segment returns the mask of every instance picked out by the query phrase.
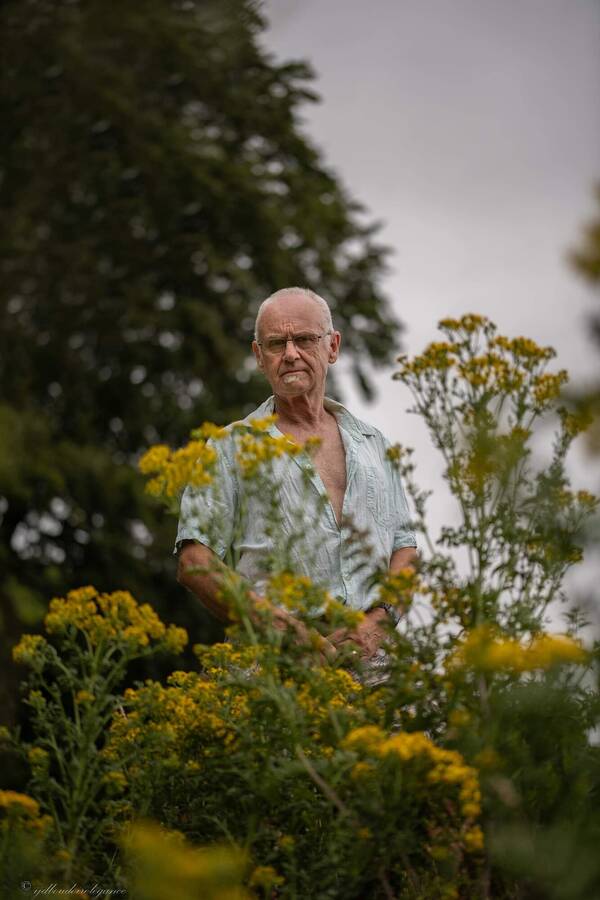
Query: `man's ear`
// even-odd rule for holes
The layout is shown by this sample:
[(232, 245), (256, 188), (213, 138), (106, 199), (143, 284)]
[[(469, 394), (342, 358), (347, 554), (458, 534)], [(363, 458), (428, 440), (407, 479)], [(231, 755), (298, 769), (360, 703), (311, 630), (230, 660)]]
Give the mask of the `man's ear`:
[(252, 348), (257, 364), (258, 368), (261, 370), (264, 368), (261, 356), (260, 348), (255, 340), (252, 343)]
[(339, 331), (334, 331), (331, 336), (330, 350), (329, 355), (329, 363), (334, 364), (337, 360), (339, 356), (339, 351), (341, 340), (341, 335)]

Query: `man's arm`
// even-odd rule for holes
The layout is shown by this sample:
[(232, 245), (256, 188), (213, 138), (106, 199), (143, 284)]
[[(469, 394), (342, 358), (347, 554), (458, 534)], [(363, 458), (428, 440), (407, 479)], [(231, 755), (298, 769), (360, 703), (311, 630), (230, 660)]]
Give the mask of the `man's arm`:
[[(229, 611), (227, 605), (219, 596), (224, 576), (233, 574), (232, 570), (224, 564), (214, 552), (205, 545), (192, 541), (184, 541), (179, 553), (177, 581), (192, 592), (210, 612), (223, 622), (229, 621)], [(333, 645), (315, 631), (307, 629), (305, 625), (285, 609), (272, 606), (273, 626), (280, 631), (292, 630), (298, 643), (316, 647), (325, 658), (332, 658), (337, 654)], [(254, 602), (260, 599), (258, 595), (249, 591), (250, 600)], [(248, 615), (253, 619), (253, 612), (251, 608)]]
[(393, 551), (390, 561), (389, 568), (390, 573), (394, 574), (403, 568), (410, 567), (416, 568), (418, 560), (418, 553), (416, 547), (404, 547)]
[(219, 596), (222, 576), (233, 573), (208, 546), (191, 540), (184, 540), (178, 555), (177, 579), (179, 583), (193, 593), (210, 612), (223, 622), (228, 621), (229, 617), (227, 605)]

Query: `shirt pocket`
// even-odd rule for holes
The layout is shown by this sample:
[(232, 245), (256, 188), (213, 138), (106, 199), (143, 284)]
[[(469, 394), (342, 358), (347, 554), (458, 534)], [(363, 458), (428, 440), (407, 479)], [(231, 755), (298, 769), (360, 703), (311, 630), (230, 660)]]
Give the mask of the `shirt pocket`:
[(373, 517), (377, 524), (387, 529), (391, 527), (393, 519), (393, 512), (391, 498), (387, 483), (383, 472), (376, 467), (366, 466), (367, 486), (367, 507), (369, 512)]

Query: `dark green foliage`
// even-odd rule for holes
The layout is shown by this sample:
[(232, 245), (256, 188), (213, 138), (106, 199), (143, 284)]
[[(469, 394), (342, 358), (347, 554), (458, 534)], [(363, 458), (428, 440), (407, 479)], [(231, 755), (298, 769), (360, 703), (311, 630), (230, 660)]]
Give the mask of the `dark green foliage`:
[(82, 583), (130, 588), (139, 598), (169, 607), (169, 616), (186, 622), (194, 640), (209, 623), (175, 584), (170, 549), (174, 525), (160, 523), (130, 466), (141, 449), (158, 440), (181, 444), (191, 428), (207, 418), (222, 424), (246, 413), (266, 395), (266, 387), (248, 364), (253, 318), (259, 302), (275, 288), (305, 283), (329, 299), (359, 383), (369, 392), (366, 365), (390, 360), (400, 331), (377, 287), (386, 251), (372, 241), (374, 228), (359, 221), (360, 206), (351, 201), (299, 128), (299, 108), (314, 96), (306, 86), (312, 75), (303, 63), (276, 64), (259, 41), (264, 22), (256, 4), (246, 0), (189, 2), (124, 0), (117, 5), (98, 0), (8, 0), (0, 14), (4, 62), (0, 100), (5, 148), (1, 164), (0, 311), (0, 499), (4, 628), (12, 642), (21, 628), (38, 622), (49, 596)]

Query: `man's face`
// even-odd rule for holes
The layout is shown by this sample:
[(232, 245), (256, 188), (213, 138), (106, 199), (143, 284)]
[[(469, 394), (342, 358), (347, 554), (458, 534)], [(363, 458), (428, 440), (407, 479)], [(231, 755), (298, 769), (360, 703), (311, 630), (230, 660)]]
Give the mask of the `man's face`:
[[(305, 340), (308, 336), (323, 335), (327, 329), (321, 309), (312, 299), (301, 295), (291, 295), (266, 305), (260, 320), (259, 346), (255, 340), (252, 346), (259, 368), (263, 371), (276, 395), (292, 397), (308, 393), (323, 393), (328, 367), (338, 357), (341, 335), (336, 331), (322, 337), (312, 345)], [(269, 349), (272, 341), (293, 336), (298, 337), (308, 346), (297, 347), (291, 340), (279, 349)]]

